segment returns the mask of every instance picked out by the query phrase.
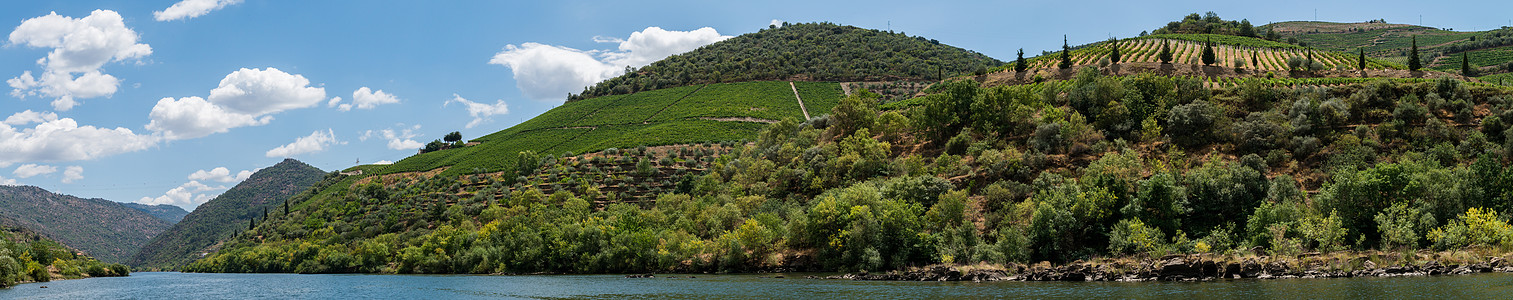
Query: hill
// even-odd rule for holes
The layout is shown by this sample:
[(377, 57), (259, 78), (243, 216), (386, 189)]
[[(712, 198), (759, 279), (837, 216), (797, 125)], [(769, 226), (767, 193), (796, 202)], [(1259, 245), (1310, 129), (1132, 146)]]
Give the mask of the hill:
[(89, 277), (127, 276), (131, 272), (125, 265), (103, 263), (85, 255), (78, 255), (79, 251), (27, 229), (7, 224), (0, 224), (0, 288), (10, 287), (16, 284), (28, 282), (44, 282), (56, 279), (71, 279)]
[(1506, 27), (1484, 31), (1454, 31), (1438, 28), (1380, 22), (1346, 23), (1322, 22), (1281, 22), (1260, 27), (1274, 31), (1295, 44), (1333, 51), (1354, 52), (1365, 49), (1367, 55), (1405, 65), (1412, 39), (1417, 38), (1422, 60), (1427, 68), (1451, 72), (1460, 72), (1462, 54), (1468, 55), (1468, 63), (1486, 75), (1508, 72), (1513, 64), (1513, 53), (1508, 46), (1513, 46), (1513, 28)]
[[(706, 91), (741, 91), (739, 95), (776, 95), (771, 81), (699, 85), (572, 101), (526, 123), (476, 140), (481, 144), (418, 155), (390, 166), (359, 166), (325, 180), (290, 200), (291, 211), (276, 211), (184, 270), (193, 272), (580, 273), (896, 270), (935, 264), (966, 264), (1014, 270), (1048, 269), (1038, 262), (1092, 261), (1106, 278), (1127, 278), (1130, 260), (1189, 253), (1231, 262), (1260, 256), (1296, 258), (1298, 265), (1320, 264), (1345, 271), (1368, 267), (1310, 252), (1408, 253), (1381, 262), (1413, 263), (1418, 249), (1455, 251), (1455, 259), (1507, 255), (1513, 234), (1505, 214), (1513, 210), (1513, 127), (1513, 89), (1421, 72), (1394, 70), (1338, 71), (1355, 77), (1317, 77), (1327, 71), (1238, 72), (1216, 77), (1199, 65), (1165, 66), (1197, 72), (1178, 76), (1108, 72), (1113, 66), (1082, 65), (1035, 81), (990, 80), (1007, 72), (968, 76), (935, 84), (913, 99), (883, 105), (881, 96), (840, 84), (812, 83), (838, 98), (826, 113), (809, 106), (807, 119), (754, 114), (785, 109), (723, 104), (742, 97), (704, 97)], [(726, 113), (778, 121), (748, 122), (756, 135), (740, 142), (682, 144), (659, 139), (725, 132), (718, 127), (659, 127)], [(1234, 38), (1256, 49), (1299, 49), (1262, 40)], [(585, 140), (601, 128), (644, 128)], [(1181, 40), (1184, 35), (1154, 35), (1147, 39)]]
[(685, 53), (669, 57), (621, 76), (598, 83), (579, 94), (570, 96), (569, 101), (652, 90), (712, 83), (771, 80), (838, 81), (929, 81), (941, 79), (943, 75), (961, 74), (1002, 64), (1002, 62), (979, 53), (942, 44), (938, 41), (905, 34), (826, 23), (789, 24), (739, 36)]
[(0, 186), (0, 218), (7, 219), (14, 225), (26, 228), (75, 248), (106, 262), (123, 262), (150, 239), (168, 228), (170, 223), (144, 212), (127, 206), (121, 203), (100, 199), (85, 199), (53, 193), (34, 186)]
[(277, 164), (260, 170), (234, 187), (198, 207), (194, 212), (188, 214), (183, 221), (156, 236), (131, 257), (130, 263), (137, 268), (173, 270), (199, 257), (201, 253), (209, 251), (241, 229), (247, 228), (251, 220), (256, 219), (270, 210), (279, 210), (290, 197), (308, 188), (323, 178), (327, 173), (291, 158)]
[(170, 224), (176, 223), (183, 219), (183, 217), (190, 213), (177, 206), (164, 204), (154, 205), (148, 205), (136, 203), (122, 203), (128, 207), (142, 211), (167, 222)]

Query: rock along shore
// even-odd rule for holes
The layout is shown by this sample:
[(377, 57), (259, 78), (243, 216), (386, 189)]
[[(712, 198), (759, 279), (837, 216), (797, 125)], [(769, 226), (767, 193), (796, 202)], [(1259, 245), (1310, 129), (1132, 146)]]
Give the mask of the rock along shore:
[(1373, 254), (1325, 255), (1311, 254), (1275, 257), (1262, 256), (1242, 257), (1210, 255), (1170, 255), (1158, 258), (1142, 259), (1107, 259), (1094, 262), (1077, 261), (1055, 267), (1046, 262), (1033, 265), (1016, 264), (1004, 266), (957, 266), (939, 265), (882, 273), (853, 273), (824, 277), (808, 277), (819, 279), (875, 280), (896, 281), (1159, 281), (1204, 281), (1222, 279), (1246, 279), (1376, 277), (1450, 275), (1495, 272), (1513, 272), (1513, 264), (1500, 257), (1490, 256), (1467, 263), (1446, 264), (1434, 259), (1432, 255), (1415, 254), (1407, 263), (1389, 266), (1377, 264), (1384, 256), (1380, 252)]

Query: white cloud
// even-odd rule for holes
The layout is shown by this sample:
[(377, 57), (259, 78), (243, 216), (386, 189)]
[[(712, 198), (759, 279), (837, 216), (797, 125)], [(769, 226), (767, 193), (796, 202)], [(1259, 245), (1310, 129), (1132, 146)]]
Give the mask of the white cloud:
[(529, 42), (518, 45), (507, 45), (504, 50), (494, 55), (489, 63), (511, 68), (518, 86), (531, 100), (560, 100), (568, 94), (579, 92), (586, 86), (623, 74), (625, 67), (641, 67), (668, 56), (693, 50), (701, 46), (731, 38), (721, 35), (713, 28), (706, 27), (691, 31), (669, 31), (656, 27), (648, 27), (642, 31), (632, 33), (628, 39), (597, 36), (592, 39), (597, 42), (609, 42), (620, 43), (617, 51), (594, 50), (588, 51)]
[(27, 178), (39, 175), (51, 174), (57, 172), (57, 168), (53, 166), (32, 164), (25, 164), (16, 168), (12, 173), (19, 178)]
[(269, 150), (264, 154), (268, 157), (290, 157), (301, 154), (312, 153), (323, 151), (332, 145), (339, 143), (334, 136), (334, 132), (330, 128), (327, 132), (315, 131), (310, 135), (298, 138), (294, 142)]
[(268, 115), (288, 110), (315, 106), (325, 99), (324, 88), (310, 87), (309, 81), (302, 76), (285, 73), (275, 68), (259, 69), (248, 69), (244, 68), (227, 75), (221, 82), (219, 86), (211, 91), (208, 99), (196, 97), (166, 98), (159, 100), (150, 113), (150, 122), (145, 128), (162, 134), (164, 138), (171, 140), (197, 138), (239, 127), (266, 125), (273, 119)]
[(781, 20), (777, 19), (772, 19), (769, 25), (773, 27), (782, 27), (783, 22)]
[(216, 181), (224, 183), (239, 182), (246, 179), (252, 175), (257, 170), (242, 170), (232, 177), (230, 170), (224, 167), (217, 167), (210, 170), (198, 170), (187, 177), (187, 179), (194, 181)]
[(361, 87), (353, 92), (353, 101), (352, 105), (344, 104), (341, 105), (341, 111), (348, 111), (353, 108), (353, 104), (358, 109), (372, 109), (379, 105), (386, 104), (395, 104), (401, 101), (393, 95), (380, 90), (375, 92), (366, 87)]
[(466, 124), (465, 128), (472, 128), (480, 124), (485, 121), (491, 120), (490, 116), (508, 114), (509, 110), (506, 104), (503, 100), (498, 100), (494, 105), (470, 101), (454, 93), (454, 98), (446, 102), (444, 106), (454, 102), (460, 103), (465, 106), (473, 120)]
[(78, 19), (58, 15), (55, 11), (48, 15), (25, 20), (9, 34), (10, 44), (53, 49), (47, 56), (37, 61), (43, 68), (41, 76), (35, 76), (29, 71), (6, 81), (12, 89), (11, 95), (20, 98), (37, 95), (54, 98), (52, 104), (55, 110), (67, 111), (78, 104), (77, 100), (113, 95), (117, 90), (120, 80), (111, 75), (102, 73), (100, 68), (107, 63), (132, 59), (140, 59), (150, 55), (153, 51), (149, 45), (138, 43), (139, 36), (131, 29), (126, 27), (121, 16), (112, 10), (95, 10), (88, 16)]
[(179, 206), (187, 210), (191, 211), (197, 206), (209, 201), (220, 193), (204, 193), (211, 191), (224, 190), (228, 188), (224, 186), (212, 187), (196, 181), (191, 181), (166, 191), (164, 195), (157, 197), (144, 197), (138, 200), (137, 203), (152, 205), (166, 204)]
[(395, 162), (387, 160), (386, 160), (382, 160), (372, 163), (374, 165), (391, 165)]
[(342, 98), (338, 96), (339, 97), (334, 97), (328, 101), (327, 105), (328, 109), (330, 107), (335, 107), (343, 100)]
[(43, 113), (29, 110), (25, 110), (25, 111), (14, 114), (6, 118), (2, 123), (14, 126), (22, 126), (33, 123), (39, 123), (58, 120), (57, 114), (50, 112)]
[(198, 17), (219, 9), (242, 2), (242, 0), (183, 0), (161, 11), (154, 11), (153, 14), (156, 21), (170, 21), (182, 19), (188, 19)]
[(272, 116), (263, 116), (259, 118), (254, 115), (242, 114), (230, 112), (199, 97), (185, 97), (177, 100), (170, 98), (164, 98), (158, 101), (149, 114), (151, 121), (145, 128), (161, 133), (164, 138), (172, 140), (196, 138), (229, 131), (233, 127), (256, 126), (268, 124), (272, 120)]
[(270, 114), (292, 109), (305, 108), (316, 105), (326, 98), (324, 88), (310, 87), (310, 81), (301, 75), (287, 73), (271, 67), (266, 69), (251, 69), (243, 68), (228, 75), (220, 82), (219, 86), (211, 91), (207, 100), (232, 112), (256, 115)]
[(82, 167), (78, 166), (70, 166), (65, 168), (61, 182), (67, 184), (84, 178), (83, 173), (84, 171)]
[(0, 186), (16, 186), (21, 185), (14, 179), (6, 178), (2, 176), (0, 176)]
[(393, 129), (371, 130), (366, 131), (358, 140), (365, 141), (372, 137), (379, 137), (387, 140), (387, 148), (394, 150), (417, 150), (425, 145), (412, 139), (421, 136), (416, 132), (422, 127), (419, 125), (414, 125), (410, 127), (404, 127), (404, 124), (398, 124), (402, 129), (397, 131)]
[(115, 154), (143, 150), (156, 145), (161, 138), (150, 135), (138, 135), (129, 129), (123, 128), (108, 129), (91, 126), (80, 126), (71, 118), (62, 118), (42, 122), (31, 128), (16, 128), (6, 124), (0, 124), (0, 167), (20, 162), (60, 161), (88, 160)]

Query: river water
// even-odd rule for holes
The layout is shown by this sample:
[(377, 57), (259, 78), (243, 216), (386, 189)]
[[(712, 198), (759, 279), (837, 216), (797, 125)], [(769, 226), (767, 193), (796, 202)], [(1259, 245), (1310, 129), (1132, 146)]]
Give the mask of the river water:
[(777, 274), (745, 275), (704, 275), (634, 279), (613, 275), (493, 276), (443, 275), (372, 275), (208, 274), (141, 272), (128, 277), (86, 279), (24, 284), (0, 291), (0, 299), (470, 299), (493, 298), (558, 299), (604, 298), (679, 299), (920, 299), (1047, 298), (1218, 299), (1284, 298), (1289, 299), (1513, 299), (1513, 274), (1500, 273), (1454, 276), (1327, 279), (1227, 280), (1211, 282), (1152, 282), (1130, 283), (1092, 282), (880, 282), (804, 279), (802, 274), (786, 274), (785, 278), (766, 278)]

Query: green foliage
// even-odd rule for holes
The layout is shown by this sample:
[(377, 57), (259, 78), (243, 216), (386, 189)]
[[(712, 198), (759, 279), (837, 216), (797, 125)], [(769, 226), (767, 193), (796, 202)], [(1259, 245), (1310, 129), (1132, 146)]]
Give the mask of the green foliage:
[(1173, 107), (1166, 116), (1166, 128), (1172, 140), (1187, 146), (1197, 146), (1209, 142), (1213, 127), (1223, 116), (1216, 107), (1206, 101), (1198, 100), (1188, 104)]
[(1109, 234), (1109, 253), (1119, 254), (1160, 253), (1167, 251), (1166, 247), (1165, 234), (1159, 229), (1147, 226), (1139, 218), (1122, 220), (1114, 225), (1113, 229)]
[(1060, 53), (1060, 62), (1058, 65), (1058, 69), (1070, 69), (1073, 65), (1070, 55), (1072, 48), (1068, 45), (1065, 34), (1064, 37), (1063, 49)]
[(1207, 12), (1204, 16), (1200, 16), (1196, 13), (1188, 14), (1183, 20), (1171, 22), (1164, 27), (1154, 30), (1152, 34), (1185, 33), (1195, 33), (1218, 34), (1252, 37), (1256, 37), (1255, 29), (1248, 20), (1234, 21), (1226, 21), (1218, 17), (1217, 13), (1211, 12)]
[(1454, 249), (1472, 245), (1483, 245), (1507, 247), (1513, 246), (1513, 227), (1499, 217), (1496, 211), (1488, 209), (1476, 208), (1471, 208), (1457, 218), (1449, 221), (1446, 225), (1435, 229), (1428, 233), (1428, 239), (1434, 243), (1436, 249)]
[(129, 207), (118, 202), (97, 198), (87, 199), (55, 193), (33, 186), (14, 186), (0, 185), (0, 224), (31, 229), (41, 234), (73, 247), (96, 258), (110, 262), (126, 262), (133, 252), (148, 243), (152, 236), (158, 235), (172, 225), (143, 211)]
[(1407, 203), (1396, 203), (1375, 216), (1377, 227), (1381, 234), (1382, 247), (1387, 249), (1398, 248), (1416, 249), (1422, 244), (1428, 231), (1435, 227), (1436, 223), (1434, 216), (1417, 208), (1409, 207)]
[(1421, 61), (1419, 55), (1419, 51), (1417, 43), (1417, 36), (1412, 36), (1411, 49), (1408, 58), (1408, 69), (1411, 71), (1417, 71), (1421, 69)]

